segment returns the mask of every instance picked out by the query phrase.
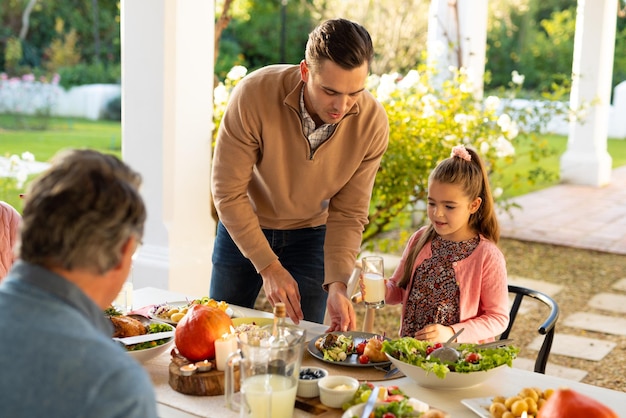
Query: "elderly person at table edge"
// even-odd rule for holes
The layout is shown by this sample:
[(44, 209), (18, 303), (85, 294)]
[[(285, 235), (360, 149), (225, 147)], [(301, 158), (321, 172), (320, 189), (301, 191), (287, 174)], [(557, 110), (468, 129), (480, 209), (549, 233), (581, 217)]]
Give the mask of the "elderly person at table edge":
[(355, 328), (355, 314), (346, 290), (360, 247), (376, 172), (388, 144), (388, 121), (383, 106), (364, 88), (374, 52), (370, 35), (361, 25), (344, 19), (334, 19), (323, 22), (311, 32), (305, 50), (305, 59), (298, 65), (271, 65), (255, 71), (243, 78), (233, 91), (217, 135), (212, 173), (212, 193), (220, 221), (214, 246), (210, 297), (252, 308), (262, 286), (270, 303), (284, 302), (289, 316), (296, 324), (301, 319), (321, 323), (327, 309), (330, 320), (329, 331), (344, 331)]
[(135, 418), (157, 417), (154, 389), (147, 373), (120, 345), (112, 340), (112, 325), (103, 312), (115, 298), (129, 274), (133, 254), (142, 237), (147, 211), (138, 190), (141, 177), (116, 157), (89, 150), (67, 150), (56, 155), (49, 169), (34, 180), (26, 194), (17, 252), (18, 259), (0, 286), (0, 371), (0, 402), (3, 416), (14, 418), (38, 417), (57, 418), (79, 417), (100, 418)]

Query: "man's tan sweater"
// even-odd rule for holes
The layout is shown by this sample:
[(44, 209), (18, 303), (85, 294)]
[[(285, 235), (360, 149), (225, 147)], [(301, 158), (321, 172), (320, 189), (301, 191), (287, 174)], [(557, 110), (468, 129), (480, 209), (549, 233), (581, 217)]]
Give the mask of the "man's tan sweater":
[(259, 272), (277, 258), (262, 232), (261, 228), (285, 230), (312, 227), (326, 224), (325, 255), (325, 286), (336, 281), (347, 282), (360, 249), (364, 226), (367, 222), (370, 197), (376, 173), (388, 143), (389, 126), (384, 108), (369, 92), (364, 91), (348, 114), (338, 123), (332, 136), (312, 153), (307, 139), (303, 133), (299, 104), (299, 95), (303, 85), (298, 65), (274, 65), (255, 71), (243, 79), (234, 89), (219, 129), (213, 162), (212, 181), (212, 193), (220, 219), (245, 257), (249, 258)]

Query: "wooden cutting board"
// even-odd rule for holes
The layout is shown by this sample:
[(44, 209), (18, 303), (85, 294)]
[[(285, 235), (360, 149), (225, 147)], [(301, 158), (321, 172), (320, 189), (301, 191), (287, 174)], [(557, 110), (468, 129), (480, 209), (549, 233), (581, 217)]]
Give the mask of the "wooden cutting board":
[(294, 413), (294, 418), (298, 418), (302, 416), (312, 416), (318, 418), (341, 418), (344, 412), (342, 409), (329, 408), (321, 403), (319, 397), (311, 398), (296, 397), (296, 401)]

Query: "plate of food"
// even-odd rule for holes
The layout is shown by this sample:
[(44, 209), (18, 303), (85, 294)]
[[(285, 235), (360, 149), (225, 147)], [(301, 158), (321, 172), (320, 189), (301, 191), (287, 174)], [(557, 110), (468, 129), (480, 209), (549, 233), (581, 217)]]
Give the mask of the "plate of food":
[(386, 366), (391, 363), (381, 350), (382, 343), (386, 338), (376, 334), (361, 332), (349, 331), (351, 332), (334, 332), (323, 334), (311, 339), (307, 347), (310, 354), (314, 357), (325, 362), (344, 366), (359, 367)]
[(478, 416), (482, 418), (491, 418), (490, 409), (492, 402), (492, 397), (484, 397), (482, 398), (461, 399), (461, 403), (464, 405)]
[[(174, 331), (174, 326), (157, 320), (153, 320), (136, 315), (123, 315), (116, 312), (107, 311), (108, 316), (113, 326), (114, 331), (111, 337), (118, 338), (122, 338), (139, 336), (149, 334), (154, 334)], [(145, 362), (155, 357), (168, 350), (174, 343), (174, 335), (165, 338), (161, 338), (130, 345), (123, 344), (127, 352), (139, 362)]]
[(228, 303), (221, 301), (216, 301), (208, 297), (203, 297), (196, 299), (182, 301), (166, 302), (162, 304), (156, 305), (149, 311), (149, 317), (175, 326), (183, 318), (190, 306), (194, 304), (201, 304), (221, 309), (231, 317), (235, 315), (233, 309), (229, 307)]
[[(400, 389), (396, 386), (379, 386), (377, 401), (372, 412), (376, 416), (387, 416), (388, 413), (395, 417), (400, 418), (416, 417), (425, 418), (449, 418), (449, 414), (437, 409), (430, 407), (427, 403), (407, 395)], [(367, 400), (375, 386), (370, 382), (362, 382), (354, 395), (352, 400), (344, 405), (344, 413), (341, 418), (346, 418), (361, 417)]]
[(554, 393), (554, 389), (550, 388), (544, 390), (534, 387), (523, 387), (516, 395), (508, 396), (498, 395), (490, 397), (482, 397), (478, 398), (462, 399), (461, 403), (481, 418), (490, 418), (494, 416), (504, 416), (507, 412), (512, 416), (521, 416), (525, 411), (528, 416), (536, 416), (549, 397)]

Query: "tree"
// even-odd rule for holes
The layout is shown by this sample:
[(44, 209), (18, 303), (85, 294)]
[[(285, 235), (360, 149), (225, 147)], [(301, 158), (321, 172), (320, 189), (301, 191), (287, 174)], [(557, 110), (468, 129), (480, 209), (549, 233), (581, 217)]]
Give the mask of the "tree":
[(26, 6), (22, 15), (22, 27), (19, 34), (19, 38), (20, 40), (24, 40), (28, 32), (30, 15), (37, 1), (38, 0), (29, 0), (27, 5)]
[(5, 40), (13, 37), (20, 38), (23, 52), (20, 65), (31, 70), (41, 68), (42, 64), (47, 58), (45, 51), (57, 36), (55, 24), (57, 18), (63, 19), (66, 33), (75, 30), (77, 47), (82, 53), (82, 62), (90, 64), (100, 61), (107, 65), (120, 63), (120, 16), (119, 1), (99, 0), (86, 1), (82, 0), (67, 0), (54, 2), (30, 0), (7, 0), (0, 3), (0, 41), (4, 41), (0, 43), (0, 71), (4, 70), (4, 59), (6, 44)]
[[(223, 79), (228, 71), (235, 65), (243, 65), (251, 71), (266, 65), (284, 61), (288, 63), (297, 63), (303, 58), (305, 46), (308, 34), (314, 25), (310, 16), (310, 8), (307, 0), (290, 0), (286, 5), (285, 29), (281, 31), (281, 0), (259, 0), (250, 3), (246, 8), (234, 1), (231, 9), (232, 18), (227, 28), (223, 30), (219, 45), (219, 53), (215, 71), (219, 79)], [(284, 57), (281, 57), (281, 44), (285, 44)]]
[(421, 0), (372, 0), (365, 2), (361, 0), (328, 1), (324, 0), (313, 0), (312, 5), (313, 11), (312, 16), (317, 20), (324, 20), (340, 16), (360, 23), (370, 32), (376, 53), (375, 61), (372, 66), (372, 73), (379, 74), (394, 72), (406, 72), (418, 65), (423, 53), (426, 49), (426, 39), (428, 27), (428, 15), (429, 1)]

